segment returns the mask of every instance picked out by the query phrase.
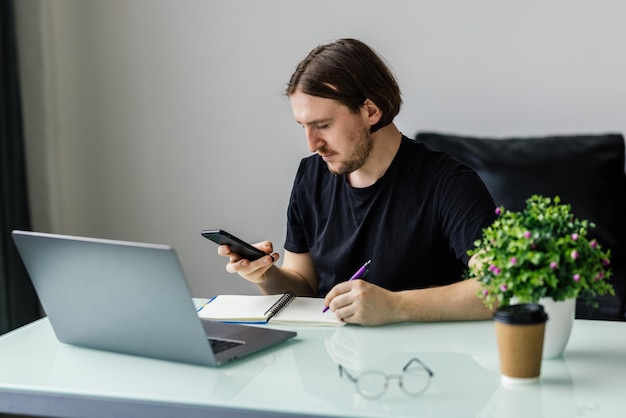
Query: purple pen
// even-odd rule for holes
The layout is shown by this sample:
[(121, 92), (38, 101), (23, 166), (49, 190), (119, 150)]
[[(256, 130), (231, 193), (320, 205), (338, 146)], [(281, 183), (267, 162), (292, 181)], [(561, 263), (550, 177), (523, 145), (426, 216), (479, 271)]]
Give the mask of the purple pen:
[[(369, 270), (369, 266), (371, 263), (371, 259), (370, 259), (362, 266), (357, 270), (349, 280), (349, 281), (358, 279), (364, 277)], [(330, 307), (326, 306), (323, 310), (322, 313), (328, 312), (329, 308)]]
[(353, 280), (358, 279), (364, 277), (365, 273), (369, 270), (369, 265), (371, 264), (371, 260), (369, 260), (348, 280)]

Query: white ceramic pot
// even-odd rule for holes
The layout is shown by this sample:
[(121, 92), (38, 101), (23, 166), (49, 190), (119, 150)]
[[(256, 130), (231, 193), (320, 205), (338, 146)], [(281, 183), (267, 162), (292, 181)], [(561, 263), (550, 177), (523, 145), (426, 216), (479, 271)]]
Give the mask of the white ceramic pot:
[(548, 320), (546, 324), (543, 352), (543, 358), (546, 359), (560, 357), (563, 353), (570, 337), (573, 324), (575, 317), (576, 299), (572, 298), (564, 301), (555, 301), (551, 298), (542, 298), (539, 302), (543, 307), (548, 316)]

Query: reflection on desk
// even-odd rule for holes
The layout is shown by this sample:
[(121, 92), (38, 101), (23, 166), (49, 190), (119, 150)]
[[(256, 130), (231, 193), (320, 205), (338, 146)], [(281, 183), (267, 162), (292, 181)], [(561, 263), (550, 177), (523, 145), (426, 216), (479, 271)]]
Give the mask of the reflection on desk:
[[(454, 416), (459, 412), (458, 405), (448, 401), (452, 393), (464, 406), (465, 410), (478, 411), (485, 405), (499, 384), (500, 378), (497, 370), (490, 371), (481, 366), (472, 355), (458, 352), (424, 351), (424, 343), (418, 329), (395, 327), (386, 331), (383, 339), (379, 328), (346, 327), (337, 330), (327, 337), (324, 343), (329, 356), (330, 368), (324, 373), (330, 375), (333, 380), (339, 379), (337, 368), (337, 364), (341, 364), (352, 370), (380, 370), (389, 374), (399, 373), (401, 369), (411, 357), (417, 357), (426, 364), (435, 373), (427, 392), (415, 398), (405, 395), (393, 381), (387, 392), (382, 398), (375, 400), (368, 400), (357, 394), (352, 383), (345, 379), (339, 380), (339, 384), (325, 386), (320, 397), (325, 400), (338, 400), (342, 402), (338, 409), (351, 409), (357, 411), (365, 411), (378, 415), (399, 414), (403, 416), (411, 416), (417, 408), (428, 416)], [(301, 371), (300, 376), (314, 376), (317, 364), (313, 365), (305, 360), (314, 356), (310, 345), (303, 346), (302, 354), (297, 352), (298, 346), (294, 350), (299, 356), (296, 362)], [(339, 399), (329, 394), (330, 390), (335, 391), (340, 390), (342, 395)], [(320, 391), (320, 388), (311, 387), (308, 392)]]
[[(493, 324), (489, 321), (411, 324), (401, 324), (379, 327), (346, 326), (338, 329), (301, 327), (295, 340), (219, 368), (209, 368), (97, 351), (61, 344), (56, 340), (47, 318), (0, 337), (0, 412), (56, 416), (117, 416), (124, 415), (177, 416), (205, 416), (210, 413), (220, 416), (333, 416), (370, 417), (375, 416), (426, 417), (543, 417), (564, 416), (613, 417), (623, 415), (622, 391), (626, 384), (626, 323), (577, 320), (564, 358), (544, 360), (539, 385), (512, 389), (501, 385)], [(434, 376), (428, 391), (417, 397), (406, 396), (393, 381), (382, 398), (374, 401), (365, 399), (356, 393), (353, 383), (338, 374), (337, 363), (354, 370), (378, 369), (391, 374), (399, 373), (402, 366), (413, 356), (417, 356), (433, 370)]]

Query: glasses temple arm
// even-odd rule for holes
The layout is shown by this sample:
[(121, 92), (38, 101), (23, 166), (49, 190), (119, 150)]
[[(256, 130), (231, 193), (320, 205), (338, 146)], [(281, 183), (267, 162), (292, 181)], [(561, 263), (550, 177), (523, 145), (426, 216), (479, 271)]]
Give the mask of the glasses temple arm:
[(434, 376), (434, 372), (425, 364), (419, 359), (417, 357), (413, 357), (415, 358), (410, 359), (408, 363), (402, 368), (403, 372), (407, 372), (406, 371), (413, 362), (416, 362), (424, 368), (428, 373), (431, 377)]

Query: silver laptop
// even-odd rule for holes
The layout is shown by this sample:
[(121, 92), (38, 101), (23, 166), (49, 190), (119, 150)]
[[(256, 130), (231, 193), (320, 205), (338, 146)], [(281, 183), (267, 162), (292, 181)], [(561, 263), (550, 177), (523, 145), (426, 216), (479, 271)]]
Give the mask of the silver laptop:
[(84, 347), (207, 366), (219, 365), (279, 343), (295, 336), (295, 332), (259, 327), (214, 322), (201, 320), (197, 315), (190, 291), (174, 249), (168, 246), (20, 231), (13, 231), (13, 237), (44, 309), (59, 341)]

